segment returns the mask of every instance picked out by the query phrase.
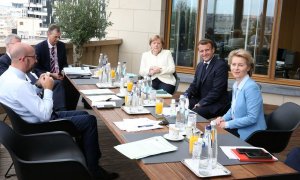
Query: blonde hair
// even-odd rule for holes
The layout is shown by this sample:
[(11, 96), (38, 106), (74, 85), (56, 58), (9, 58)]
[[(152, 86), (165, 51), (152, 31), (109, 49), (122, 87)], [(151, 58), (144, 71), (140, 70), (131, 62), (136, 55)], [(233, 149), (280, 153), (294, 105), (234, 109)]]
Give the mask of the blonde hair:
[(228, 56), (228, 64), (230, 65), (232, 62), (232, 58), (235, 57), (240, 57), (246, 60), (246, 63), (249, 68), (250, 66), (250, 70), (248, 72), (249, 76), (252, 76), (252, 72), (254, 68), (253, 58), (249, 51), (247, 51), (243, 49), (238, 49), (231, 51), (229, 55)]
[(162, 45), (164, 45), (164, 43), (163, 38), (158, 35), (155, 35), (149, 39), (149, 44), (150, 46), (152, 42), (158, 40), (160, 40)]

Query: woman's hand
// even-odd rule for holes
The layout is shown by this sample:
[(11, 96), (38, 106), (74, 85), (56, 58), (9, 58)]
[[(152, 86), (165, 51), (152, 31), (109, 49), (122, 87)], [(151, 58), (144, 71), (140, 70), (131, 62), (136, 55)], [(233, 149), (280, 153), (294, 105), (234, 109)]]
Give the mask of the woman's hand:
[(149, 71), (149, 75), (152, 75), (150, 76), (157, 74), (161, 72), (161, 68), (156, 66), (151, 66), (153, 67), (150, 67)]
[(219, 118), (215, 119), (216, 125), (220, 125), (223, 121), (224, 122), (226, 121), (221, 117), (217, 117)]

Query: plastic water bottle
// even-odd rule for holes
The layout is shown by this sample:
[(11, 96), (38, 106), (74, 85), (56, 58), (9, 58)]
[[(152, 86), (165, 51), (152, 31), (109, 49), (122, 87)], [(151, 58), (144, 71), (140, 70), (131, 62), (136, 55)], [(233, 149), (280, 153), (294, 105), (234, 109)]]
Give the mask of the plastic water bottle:
[(102, 65), (103, 54), (101, 52), (99, 56), (98, 67), (98, 71), (101, 67), (102, 69), (103, 63)]
[(126, 74), (126, 70), (127, 72), (126, 67), (126, 62), (123, 62), (122, 67), (122, 77), (125, 78)]
[(210, 124), (211, 126), (211, 145), (212, 149), (211, 160), (212, 168), (216, 168), (217, 164), (218, 149), (217, 136), (216, 122), (213, 119), (213, 122), (212, 120)]
[(120, 80), (122, 77), (122, 69), (121, 64), (119, 61), (117, 66), (116, 73), (116, 81), (119, 82), (120, 82)]
[(107, 63), (106, 66), (107, 80), (108, 84), (111, 85), (112, 85), (112, 81), (111, 74), (110, 75), (111, 71), (111, 67), (110, 63)]
[(187, 120), (188, 112), (189, 112), (188, 109), (185, 109), (186, 97), (185, 99), (184, 95), (180, 95), (179, 102), (180, 109), (182, 116), (183, 120), (182, 120), (185, 126), (186, 122), (187, 124)]
[(184, 124), (185, 126), (185, 121), (184, 114), (181, 112), (183, 112), (181, 107), (179, 105), (179, 109), (177, 110), (176, 119), (175, 126), (177, 129), (178, 127), (181, 132), (185, 131), (185, 127)]
[(176, 116), (176, 104), (175, 99), (173, 99), (171, 100), (170, 109), (170, 115), (172, 116)]
[(211, 138), (211, 126), (209, 125), (207, 125), (205, 129), (205, 133), (203, 139), (202, 149), (200, 157), (199, 166), (200, 169), (203, 170), (211, 169), (211, 159), (210, 161), (211, 155), (211, 141), (209, 140), (207, 140)]

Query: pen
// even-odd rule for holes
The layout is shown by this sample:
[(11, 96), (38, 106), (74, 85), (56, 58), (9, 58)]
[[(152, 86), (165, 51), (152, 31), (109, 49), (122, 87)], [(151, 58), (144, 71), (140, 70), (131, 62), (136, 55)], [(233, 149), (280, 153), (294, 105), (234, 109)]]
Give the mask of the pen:
[(140, 125), (142, 126), (138, 126), (138, 128), (146, 127), (150, 127), (154, 125)]
[(109, 98), (105, 101), (109, 101), (113, 98)]

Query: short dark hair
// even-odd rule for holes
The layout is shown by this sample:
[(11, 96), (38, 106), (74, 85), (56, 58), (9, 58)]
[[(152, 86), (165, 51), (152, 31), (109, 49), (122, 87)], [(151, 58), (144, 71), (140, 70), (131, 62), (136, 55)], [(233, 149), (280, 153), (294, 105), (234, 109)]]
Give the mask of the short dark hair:
[(215, 46), (213, 41), (209, 39), (203, 39), (199, 41), (197, 45), (197, 46), (202, 45), (210, 44), (213, 49), (215, 49)]
[(60, 32), (60, 27), (59, 26), (55, 24), (51, 24), (48, 28), (48, 33), (50, 33), (55, 30), (58, 32)]

